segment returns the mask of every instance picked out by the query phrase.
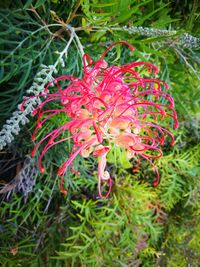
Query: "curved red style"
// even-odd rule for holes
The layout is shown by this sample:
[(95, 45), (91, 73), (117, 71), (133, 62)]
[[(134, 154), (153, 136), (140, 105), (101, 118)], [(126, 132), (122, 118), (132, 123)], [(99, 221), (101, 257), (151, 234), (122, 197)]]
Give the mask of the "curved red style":
[[(38, 163), (40, 170), (44, 171), (41, 162), (45, 154), (52, 146), (70, 139), (73, 141), (73, 147), (69, 157), (58, 170), (58, 174), (61, 175), (61, 179), (60, 186), (63, 193), (67, 193), (63, 186), (64, 177), (69, 165), (74, 172), (72, 163), (75, 157), (79, 154), (83, 157), (87, 157), (91, 155), (98, 158), (98, 189), (100, 198), (106, 198), (109, 194), (113, 183), (109, 173), (106, 169), (106, 155), (112, 148), (114, 144), (125, 150), (129, 159), (134, 158), (138, 159), (138, 164), (133, 169), (133, 173), (137, 170), (140, 164), (140, 159), (143, 158), (151, 164), (156, 174), (156, 178), (154, 182), (155, 187), (159, 182), (160, 178), (157, 169), (152, 161), (155, 158), (159, 158), (163, 155), (161, 149), (167, 135), (171, 138), (171, 145), (174, 145), (174, 138), (168, 129), (162, 126), (165, 119), (168, 124), (172, 118), (174, 122), (174, 128), (178, 128), (178, 122), (176, 113), (174, 109), (174, 102), (172, 97), (167, 93), (168, 87), (165, 82), (155, 78), (158, 68), (152, 64), (140, 61), (117, 66), (109, 66), (104, 57), (109, 50), (114, 46), (118, 44), (126, 44), (131, 50), (135, 50), (131, 45), (126, 42), (117, 42), (108, 47), (99, 60), (95, 62), (86, 53), (83, 57), (83, 77), (82, 79), (67, 75), (59, 77), (49, 83), (45, 89), (45, 93), (35, 97), (45, 97), (44, 101), (33, 111), (33, 115), (37, 115), (37, 125), (33, 134), (32, 139), (36, 138), (37, 131), (53, 116), (63, 111), (69, 120), (58, 128), (46, 134), (34, 147), (32, 154), (33, 157), (40, 144), (45, 143), (40, 155)], [(50, 110), (48, 109), (44, 110), (46, 103), (59, 101), (61, 106), (57, 109)], [(101, 188), (101, 183), (107, 183), (108, 187), (108, 191), (106, 195), (102, 195)], [(59, 85), (59, 81), (69, 80), (71, 84), (64, 88)], [(54, 93), (49, 93), (50, 85), (53, 85), (58, 90)], [(71, 135), (60, 139), (58, 138), (66, 132), (70, 132)], [(23, 102), (22, 107), (23, 108), (29, 98)]]

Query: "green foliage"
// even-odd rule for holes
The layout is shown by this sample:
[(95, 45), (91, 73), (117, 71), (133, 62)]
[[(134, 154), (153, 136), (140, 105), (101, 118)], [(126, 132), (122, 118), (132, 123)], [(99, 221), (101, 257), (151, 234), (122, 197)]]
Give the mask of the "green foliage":
[[(44, 162), (46, 172), (38, 177), (36, 185), (26, 200), (20, 192), (9, 195), (2, 195), (0, 211), (1, 220), (0, 225), (0, 265), (4, 267), (25, 266), (37, 267), (42, 266), (58, 267), (63, 266), (129, 266), (156, 266), (161, 267), (192, 266), (197, 267), (200, 261), (199, 252), (200, 248), (199, 223), (200, 210), (199, 193), (200, 162), (199, 129), (199, 66), (200, 62), (199, 49), (185, 48), (180, 41), (181, 34), (185, 31), (198, 37), (200, 30), (198, 22), (199, 7), (196, 1), (163, 1), (144, 0), (140, 1), (126, 0), (90, 0), (73, 1), (61, 0), (36, 0), (22, 1), (5, 1), (0, 4), (0, 18), (2, 30), (0, 36), (1, 71), (0, 76), (1, 89), (0, 96), (0, 124), (2, 125), (22, 100), (33, 81), (36, 73), (42, 68), (41, 64), (49, 65), (54, 63), (69, 41), (70, 33), (65, 27), (64, 22), (74, 27), (86, 52), (95, 60), (104, 50), (107, 45), (115, 41), (127, 40), (137, 48), (131, 55), (126, 47), (118, 47), (109, 52), (106, 59), (112, 64), (122, 63), (139, 60), (150, 62), (160, 67), (160, 77), (170, 85), (170, 92), (174, 97), (180, 125), (176, 133), (176, 140), (174, 148), (170, 147), (168, 142), (163, 148), (164, 156), (155, 163), (161, 175), (161, 184), (153, 189), (148, 182), (155, 178), (150, 166), (144, 163), (134, 175), (132, 171), (132, 164), (125, 158), (125, 153), (116, 147), (108, 155), (109, 166), (114, 182), (111, 198), (104, 200), (99, 200), (97, 190), (97, 164), (94, 158), (83, 159), (78, 156), (74, 163), (75, 169), (80, 171), (80, 177), (68, 171), (65, 184), (69, 194), (65, 197), (59, 191), (59, 178), (56, 174), (57, 168), (68, 158), (71, 148), (71, 143), (67, 142), (50, 150), (45, 157)], [(82, 76), (82, 64), (77, 40), (73, 40), (65, 59), (65, 66), (60, 62), (57, 67), (58, 75), (66, 74)], [(10, 146), (8, 151), (16, 150), (22, 157), (30, 152), (33, 146), (30, 137), (35, 125), (35, 121), (33, 117), (23, 131)], [(139, 30), (136, 34), (124, 30), (123, 26), (138, 26), (164, 29), (171, 28), (177, 30), (177, 34), (169, 35), (143, 36)], [(62, 115), (45, 124), (39, 138), (67, 119)], [(7, 182), (1, 172), (1, 184)], [(53, 103), (51, 107), (56, 108), (59, 103)], [(0, 163), (3, 164), (5, 160), (0, 156)]]
[[(90, 266), (104, 266), (113, 264), (117, 266), (135, 261), (140, 250), (147, 246), (148, 242), (150, 242), (155, 243), (158, 238), (160, 230), (160, 226), (155, 224), (153, 225), (154, 218), (152, 210), (149, 207), (149, 203), (154, 200), (155, 196), (146, 186), (132, 183), (128, 176), (126, 181), (119, 184), (116, 187), (115, 195), (111, 200), (104, 203), (100, 201), (82, 200), (71, 202), (71, 214), (73, 214), (73, 220), (69, 225), (69, 236), (63, 244), (60, 252), (58, 252), (57, 260), (63, 260), (71, 266), (80, 266), (82, 263)], [(143, 193), (143, 198), (139, 197), (141, 194), (141, 190)], [(148, 236), (151, 238), (147, 241)]]
[[(169, 4), (162, 5), (156, 9), (150, 11), (153, 0), (144, 0), (140, 1), (128, 0), (123, 1), (121, 0), (111, 0), (107, 1), (103, 0), (99, 1), (93, 0), (92, 1), (86, 0), (81, 0), (81, 4), (83, 12), (85, 16), (84, 19), (85, 24), (85, 20), (92, 24), (99, 25), (105, 25), (109, 23), (109, 25), (113, 25), (130, 22), (131, 21), (135, 26), (140, 25), (147, 21), (151, 18), (157, 13), (161, 11), (166, 15), (168, 11), (164, 8)], [(166, 22), (170, 23), (171, 21), (170, 19)]]
[(162, 178), (160, 186), (160, 199), (163, 204), (167, 210), (171, 209), (178, 203), (180, 199), (184, 199), (190, 192), (192, 187), (195, 187), (199, 176), (200, 176), (200, 168), (198, 167), (200, 159), (199, 152), (200, 146), (197, 145), (192, 148), (180, 152), (179, 150), (175, 151), (159, 160), (158, 164), (161, 168), (162, 174)]
[(165, 255), (161, 256), (157, 263), (157, 266), (185, 266), (192, 263), (192, 266), (198, 267), (200, 258), (199, 250), (200, 243), (199, 226), (200, 228), (198, 213), (199, 215), (199, 185), (198, 188), (198, 192), (195, 192), (195, 199), (192, 200), (196, 202), (196, 208), (190, 203), (184, 206), (184, 213), (180, 204), (175, 206), (175, 213), (169, 217), (167, 230), (163, 240), (162, 246), (162, 250), (165, 251)]
[(131, 168), (132, 166), (132, 165), (129, 161), (126, 155), (126, 151), (121, 149), (118, 147), (114, 145), (113, 146), (113, 147), (109, 152), (107, 156), (107, 159), (109, 163), (114, 163), (115, 165), (119, 164), (121, 166), (119, 167), (127, 168)]
[[(55, 62), (58, 56), (58, 52), (61, 52), (67, 44), (68, 34), (60, 22), (56, 21), (56, 14), (50, 9), (51, 7), (50, 3), (46, 4), (47, 1), (27, 1), (26, 5), (23, 7), (19, 0), (19, 4), (15, 3), (16, 5), (15, 9), (2, 9), (0, 13), (0, 18), (2, 30), (0, 36), (0, 49), (1, 61), (0, 66), (1, 70), (0, 75), (1, 93), (0, 91), (1, 100), (0, 115), (2, 121), (9, 117), (16, 108), (17, 104), (19, 104), (25, 94), (25, 92), (31, 84), (35, 75), (39, 70), (41, 64), (51, 65)], [(76, 53), (72, 52), (71, 60), (69, 70), (76, 71), (77, 57), (75, 60)], [(64, 17), (71, 16), (68, 11), (71, 6), (65, 1)], [(61, 35), (55, 33), (60, 30)], [(17, 97), (13, 98), (13, 93), (15, 93)], [(19, 6), (24, 8), (16, 9)], [(49, 7), (50, 11), (48, 13), (47, 11)]]

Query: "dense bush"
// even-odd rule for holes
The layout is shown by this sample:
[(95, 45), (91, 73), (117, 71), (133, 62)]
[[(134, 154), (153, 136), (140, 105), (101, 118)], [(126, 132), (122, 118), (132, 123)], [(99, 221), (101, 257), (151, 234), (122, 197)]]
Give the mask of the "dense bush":
[[(199, 266), (200, 257), (199, 214), (200, 207), (199, 128), (199, 66), (200, 62), (199, 51), (200, 46), (199, 31), (199, 7), (197, 1), (163, 1), (143, 0), (139, 1), (127, 0), (90, 0), (37, 0), (21, 1), (3, 1), (0, 5), (1, 28), (0, 39), (1, 65), (0, 122), (2, 129), (0, 133), (1, 198), (0, 215), (0, 266), (89, 266), (182, 266)], [(53, 78), (66, 74), (82, 78), (83, 70), (82, 53), (87, 53), (96, 61), (110, 44), (121, 41), (127, 41), (136, 48), (133, 53), (125, 46), (117, 46), (107, 54), (106, 59), (111, 66), (136, 61), (149, 62), (158, 66), (160, 70), (158, 77), (168, 83), (170, 93), (174, 99), (180, 127), (172, 132), (175, 137), (175, 143), (172, 148), (168, 137), (163, 148), (163, 157), (154, 161), (161, 175), (161, 183), (156, 187), (151, 187), (155, 176), (148, 162), (142, 162), (136, 173), (132, 173), (132, 167), (136, 162), (128, 162), (126, 156), (117, 149), (108, 155), (108, 168), (114, 182), (110, 196), (106, 199), (99, 198), (97, 187), (97, 161), (94, 157), (84, 158), (78, 156), (74, 162), (74, 167), (81, 175), (68, 171), (65, 180), (65, 186), (69, 189), (66, 197), (59, 190), (60, 177), (56, 175), (58, 168), (69, 156), (73, 144), (69, 141), (48, 151), (44, 159), (45, 170), (43, 174), (39, 173), (37, 163), (39, 152), (33, 159), (30, 155), (36, 141), (30, 139), (36, 125), (36, 118), (30, 114), (39, 105), (39, 98), (31, 98), (24, 112), (20, 111), (21, 104), (26, 97), (42, 93), (45, 87)], [(62, 124), (66, 119), (63, 113), (45, 123), (39, 134), (39, 138)], [(52, 109), (58, 108), (59, 103), (52, 103), (48, 106)]]

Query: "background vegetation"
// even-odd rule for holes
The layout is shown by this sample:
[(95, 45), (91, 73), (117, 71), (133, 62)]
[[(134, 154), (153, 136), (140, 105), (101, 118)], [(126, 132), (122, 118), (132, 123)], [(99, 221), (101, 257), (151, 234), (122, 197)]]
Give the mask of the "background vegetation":
[[(30, 137), (35, 124), (34, 118), (29, 116), (30, 123), (19, 124), (21, 132), (1, 151), (0, 158), (1, 201), (0, 212), (0, 265), (8, 267), (17, 266), (71, 266), (100, 266), (135, 266), (198, 267), (200, 260), (200, 203), (199, 132), (200, 100), (199, 89), (200, 41), (190, 36), (200, 37), (199, 17), (200, 9), (198, 1), (138, 0), (42, 0), (14, 1), (8, 0), (0, 3), (0, 19), (1, 23), (0, 44), (1, 62), (0, 125), (10, 124), (9, 119), (27, 94), (43, 85), (44, 79), (40, 71), (57, 62), (56, 68), (59, 75), (66, 73), (81, 77), (82, 71), (81, 51), (77, 38), (72, 41), (66, 54), (61, 54), (70, 40), (70, 32), (64, 24), (72, 25), (85, 51), (95, 59), (104, 51), (106, 46), (116, 41), (126, 40), (136, 47), (135, 53), (131, 55), (125, 47), (118, 47), (108, 54), (107, 60), (112, 64), (122, 63), (137, 60), (149, 61), (160, 67), (160, 77), (170, 85), (170, 93), (174, 97), (180, 125), (176, 133), (176, 142), (173, 148), (166, 144), (163, 157), (156, 162), (161, 174), (161, 184), (155, 188), (150, 185), (152, 171), (144, 162), (136, 174), (132, 175), (129, 166), (122, 168), (123, 162), (118, 161), (115, 165), (111, 158), (109, 167), (116, 180), (112, 195), (106, 200), (99, 199), (97, 191), (96, 162), (91, 158), (84, 160), (80, 157), (75, 160), (76, 168), (80, 170), (81, 176), (69, 175), (68, 183), (69, 193), (65, 198), (59, 191), (59, 179), (56, 175), (57, 168), (69, 154), (71, 143), (52, 149), (45, 160), (46, 171), (44, 175), (38, 174), (36, 163), (29, 155), (34, 144)], [(44, 132), (49, 131), (54, 124), (59, 125), (61, 118), (45, 125)]]

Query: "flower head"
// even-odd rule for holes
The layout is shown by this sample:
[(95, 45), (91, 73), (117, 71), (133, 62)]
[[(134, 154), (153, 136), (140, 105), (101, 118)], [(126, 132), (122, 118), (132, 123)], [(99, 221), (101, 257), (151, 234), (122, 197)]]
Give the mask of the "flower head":
[[(159, 173), (152, 160), (162, 156), (161, 146), (163, 145), (167, 134), (171, 139), (171, 145), (174, 145), (174, 138), (170, 131), (163, 127), (164, 119), (168, 123), (170, 118), (174, 121), (174, 128), (178, 128), (178, 122), (176, 113), (174, 109), (174, 102), (172, 97), (167, 93), (168, 87), (165, 82), (155, 78), (158, 68), (150, 63), (139, 61), (117, 66), (109, 66), (104, 58), (106, 54), (114, 45), (121, 44), (126, 44), (131, 50), (135, 50), (131, 45), (125, 42), (118, 42), (110, 46), (95, 63), (86, 53), (83, 57), (83, 79), (66, 75), (57, 78), (48, 84), (45, 89), (45, 93), (37, 96), (46, 98), (32, 113), (37, 116), (37, 125), (33, 134), (32, 138), (35, 139), (37, 130), (43, 127), (44, 123), (52, 117), (59, 113), (63, 112), (69, 120), (58, 128), (46, 134), (35, 146), (32, 155), (34, 156), (36, 150), (41, 143), (46, 142), (40, 155), (38, 163), (41, 171), (44, 171), (41, 162), (45, 154), (52, 146), (70, 139), (73, 141), (73, 147), (70, 155), (57, 172), (61, 177), (60, 187), (63, 193), (67, 193), (63, 186), (64, 176), (69, 166), (75, 172), (72, 164), (75, 157), (79, 154), (83, 157), (88, 157), (91, 155), (98, 158), (98, 189), (100, 197), (104, 198), (108, 196), (111, 190), (112, 182), (109, 172), (106, 169), (106, 157), (108, 152), (112, 149), (114, 144), (126, 153), (129, 159), (133, 158), (138, 160), (137, 166), (133, 168), (133, 173), (137, 170), (140, 164), (140, 159), (142, 158), (148, 161), (152, 166), (156, 174), (156, 178), (154, 182), (155, 187), (159, 182)], [(60, 109), (48, 110), (44, 109), (46, 104), (53, 101), (60, 101)], [(101, 184), (108, 183), (108, 194), (102, 195)], [(70, 83), (67, 87), (61, 88), (59, 82), (67, 79)], [(49, 93), (49, 87), (52, 85), (56, 86), (57, 91), (54, 93)], [(58, 138), (66, 132), (70, 132), (70, 135), (61, 139)], [(146, 76), (150, 73), (153, 78)]]

